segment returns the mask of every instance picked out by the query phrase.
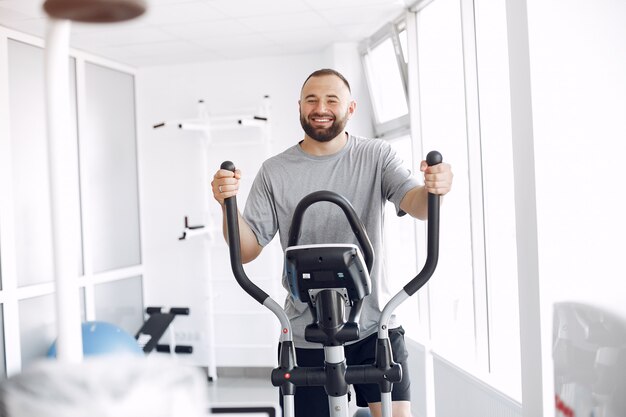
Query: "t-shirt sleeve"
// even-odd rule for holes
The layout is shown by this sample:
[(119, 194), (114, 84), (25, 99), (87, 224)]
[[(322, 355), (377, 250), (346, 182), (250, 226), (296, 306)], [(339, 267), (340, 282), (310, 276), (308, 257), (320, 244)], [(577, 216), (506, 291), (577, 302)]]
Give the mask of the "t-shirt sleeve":
[(400, 207), (400, 203), (408, 191), (416, 187), (421, 185), (419, 181), (392, 147), (388, 144), (384, 143), (381, 154), (382, 159), (382, 187), (385, 198), (395, 205), (397, 216), (404, 216), (406, 213)]
[(278, 229), (278, 223), (273, 195), (269, 184), (266, 170), (263, 165), (254, 180), (244, 209), (243, 218), (250, 227), (256, 236), (259, 245), (266, 246), (274, 237)]

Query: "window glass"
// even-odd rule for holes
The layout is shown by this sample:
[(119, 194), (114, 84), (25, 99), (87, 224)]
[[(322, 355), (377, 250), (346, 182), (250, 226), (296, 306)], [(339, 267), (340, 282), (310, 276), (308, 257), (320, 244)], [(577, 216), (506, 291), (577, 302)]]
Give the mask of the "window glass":
[(475, 345), (474, 300), (470, 220), (468, 163), (462, 38), (459, 2), (454, 0), (439, 0), (431, 3), (417, 14), (417, 31), (422, 141), (425, 153), (431, 150), (439, 150), (447, 162), (451, 163), (455, 174), (453, 191), (446, 196), (441, 208), (440, 245), (440, 255), (437, 269), (429, 285), (431, 335), (434, 349), (456, 363), (473, 364), (476, 357)]
[(94, 287), (95, 301), (95, 316), (97, 321), (105, 321), (117, 325), (130, 334), (134, 336), (143, 323), (144, 319), (142, 308), (143, 303), (142, 290), (142, 277), (134, 277), (125, 279), (99, 284)]
[(93, 64), (87, 63), (85, 67), (86, 101), (86, 119), (85, 128), (80, 140), (81, 152), (83, 209), (85, 213), (86, 230), (85, 239), (91, 253), (93, 273), (96, 273), (140, 264), (140, 240), (135, 118), (134, 78), (132, 75)]
[[(397, 215), (395, 205), (388, 202), (385, 206), (385, 256), (384, 260), (389, 279), (393, 286), (399, 289), (407, 283), (416, 273), (415, 256), (410, 256), (411, 254), (415, 255), (415, 232), (412, 222), (416, 220), (407, 215), (400, 217)], [(404, 158), (404, 166), (413, 171), (412, 153), (412, 149), (410, 136), (403, 136), (389, 141), (391, 145), (400, 157)]]
[[(45, 108), (44, 81), (44, 51), (37, 47), (9, 39), (8, 46), (10, 129), (13, 177), (14, 217), (16, 227), (15, 240), (17, 280), (19, 286), (23, 286), (52, 281), (52, 229), (51, 221)], [(75, 104), (75, 66), (73, 58), (70, 63), (70, 88), (71, 118), (74, 128), (70, 130), (76, 141)], [(75, 187), (78, 191), (78, 177)]]
[(21, 350), (22, 370), (30, 364), (38, 359), (45, 357), (49, 349), (56, 338), (56, 321), (55, 302), (53, 293), (48, 295), (26, 299), (19, 301), (19, 322)]
[(398, 34), (399, 39), (402, 51), (402, 54), (405, 64), (409, 65), (408, 64), (408, 41), (407, 34), (408, 36), (406, 29), (401, 29)]
[[(416, 255), (416, 240), (415, 219), (408, 215), (399, 217), (396, 212), (395, 205), (388, 202), (385, 206), (384, 245), (384, 255), (383, 259), (386, 275), (394, 295), (418, 273)], [(417, 335), (417, 329), (418, 321), (414, 319), (419, 315), (417, 296), (415, 295), (397, 308), (395, 312), (408, 334)], [(412, 160), (412, 152), (411, 137), (407, 135), (388, 141), (394, 149), (404, 160), (405, 166), (415, 172), (415, 165)]]
[[(21, 351), (22, 369), (39, 359), (46, 357), (48, 351), (52, 345), (56, 340), (56, 322), (55, 299), (54, 293), (47, 295), (20, 300), (18, 304)], [(81, 322), (85, 320), (84, 295), (84, 289), (77, 289), (80, 294), (80, 306)]]
[(484, 183), (485, 229), (489, 310), (489, 337), (491, 374), (497, 381), (498, 388), (521, 403), (521, 367), (517, 257), (514, 188), (511, 115), (509, 89), (508, 51), (505, 5), (482, 0), (475, 0), (476, 21), (481, 22), (476, 31), (477, 53), (477, 68), (480, 91), (480, 121), (483, 170), (486, 179)]
[(408, 108), (403, 80), (401, 71), (399, 67), (393, 43), (391, 38), (388, 37), (380, 43), (369, 50), (365, 57), (365, 61), (370, 91), (377, 123), (384, 123), (400, 117), (408, 113)]

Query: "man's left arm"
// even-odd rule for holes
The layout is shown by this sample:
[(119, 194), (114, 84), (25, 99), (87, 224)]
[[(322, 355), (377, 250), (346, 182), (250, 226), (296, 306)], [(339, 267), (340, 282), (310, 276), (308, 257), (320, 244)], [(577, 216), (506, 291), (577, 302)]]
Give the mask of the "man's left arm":
[(446, 163), (442, 163), (428, 167), (426, 161), (422, 161), (420, 165), (420, 169), (424, 174), (424, 185), (416, 187), (408, 191), (400, 202), (400, 208), (411, 216), (422, 220), (426, 220), (428, 215), (428, 193), (443, 195), (447, 194), (451, 188), (453, 176), (450, 165)]

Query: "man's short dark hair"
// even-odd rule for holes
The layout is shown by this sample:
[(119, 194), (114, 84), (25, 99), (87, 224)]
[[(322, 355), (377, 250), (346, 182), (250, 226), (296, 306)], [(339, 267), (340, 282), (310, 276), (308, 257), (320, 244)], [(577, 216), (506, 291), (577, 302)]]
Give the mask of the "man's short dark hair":
[(351, 89), (349, 83), (345, 77), (340, 73), (333, 69), (325, 68), (321, 69), (315, 71), (308, 76), (304, 82), (301, 89), (302, 90), (304, 86), (309, 79), (314, 77), (327, 76), (332, 75), (338, 77), (345, 84), (351, 94)]

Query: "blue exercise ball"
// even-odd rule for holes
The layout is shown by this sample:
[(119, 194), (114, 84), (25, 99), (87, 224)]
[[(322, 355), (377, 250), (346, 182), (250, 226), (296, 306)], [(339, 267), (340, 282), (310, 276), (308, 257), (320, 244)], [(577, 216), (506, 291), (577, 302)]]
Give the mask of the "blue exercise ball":
[[(108, 354), (130, 354), (143, 355), (143, 351), (138, 344), (135, 338), (116, 325), (110, 323), (99, 321), (90, 321), (82, 323), (82, 328), (83, 354), (86, 356)], [(50, 348), (48, 352), (48, 357), (56, 357), (56, 340)]]

